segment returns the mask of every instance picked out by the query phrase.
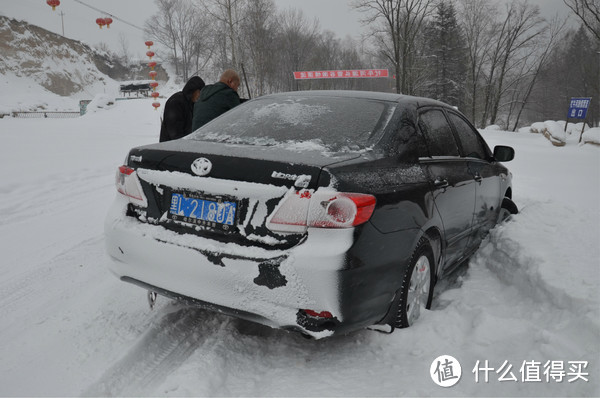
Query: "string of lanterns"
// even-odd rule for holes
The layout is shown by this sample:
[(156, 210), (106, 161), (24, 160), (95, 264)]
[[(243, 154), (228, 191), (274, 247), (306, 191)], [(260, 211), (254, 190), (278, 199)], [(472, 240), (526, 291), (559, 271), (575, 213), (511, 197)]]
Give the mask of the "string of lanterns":
[(153, 90), (151, 94), (155, 101), (152, 105), (156, 111), (161, 105), (158, 101), (158, 97), (161, 95), (155, 90), (158, 86), (158, 82), (155, 81), (156, 77), (158, 73), (153, 69), (157, 66), (157, 62), (151, 60), (156, 54), (150, 50), (154, 43), (151, 41), (146, 41), (145, 44), (149, 51), (146, 52), (146, 55), (149, 57), (150, 61), (147, 65), (151, 69), (149, 73), (150, 78), (153, 80), (149, 85)]
[[(110, 29), (110, 25), (113, 23), (113, 19), (110, 17), (107, 17), (103, 18), (96, 18), (96, 23), (99, 27), (101, 30), (103, 26), (105, 26)], [(60, 0), (47, 0), (46, 3), (51, 7), (52, 7), (53, 12), (60, 4)]]
[(46, 2), (51, 8), (52, 6), (52, 10), (55, 11), (56, 7), (60, 5), (60, 1), (58, 0), (47, 0)]
[(109, 27), (110, 29), (110, 24), (114, 23), (113, 22), (113, 19), (109, 17), (105, 18), (97, 18), (96, 20), (96, 24), (98, 24), (99, 28), (102, 29), (102, 27), (106, 25), (108, 29)]

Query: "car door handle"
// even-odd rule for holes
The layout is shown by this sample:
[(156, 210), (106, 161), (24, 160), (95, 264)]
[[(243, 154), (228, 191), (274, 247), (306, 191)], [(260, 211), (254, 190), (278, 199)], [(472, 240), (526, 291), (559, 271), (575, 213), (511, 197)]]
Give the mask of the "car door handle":
[(449, 184), (447, 180), (443, 178), (439, 177), (437, 177), (434, 182), (434, 185), (437, 187), (447, 187)]
[(476, 182), (480, 182), (484, 179), (482, 177), (479, 173), (475, 173), (474, 178), (474, 179)]

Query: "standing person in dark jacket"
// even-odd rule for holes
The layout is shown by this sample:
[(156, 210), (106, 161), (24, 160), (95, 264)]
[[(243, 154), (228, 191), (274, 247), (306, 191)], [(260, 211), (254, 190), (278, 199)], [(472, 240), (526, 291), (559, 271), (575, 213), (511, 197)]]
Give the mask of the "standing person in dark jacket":
[(167, 101), (165, 105), (163, 119), (161, 126), (160, 137), (159, 141), (162, 142), (177, 139), (187, 135), (193, 131), (192, 126), (192, 122), (194, 103), (199, 99), (201, 90), (205, 87), (205, 83), (199, 76), (192, 76), (184, 87), (183, 90), (172, 95)]
[(192, 130), (195, 130), (234, 107), (240, 104), (240, 98), (237, 92), (240, 82), (240, 77), (234, 70), (228, 69), (221, 76), (220, 81), (214, 84), (206, 86), (201, 92), (199, 101), (195, 104), (194, 109), (192, 126)]

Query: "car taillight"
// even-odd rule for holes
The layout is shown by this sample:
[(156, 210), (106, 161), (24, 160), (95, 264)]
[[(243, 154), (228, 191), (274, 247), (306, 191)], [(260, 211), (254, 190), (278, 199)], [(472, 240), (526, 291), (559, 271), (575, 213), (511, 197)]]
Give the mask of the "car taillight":
[(310, 214), (314, 217), (309, 217), (309, 226), (325, 228), (346, 228), (362, 224), (368, 221), (374, 211), (376, 200), (374, 196), (366, 194), (348, 193), (337, 193), (335, 196), (325, 201), (320, 201), (319, 206), (315, 206), (315, 211)]
[(147, 200), (144, 194), (135, 170), (127, 166), (120, 166), (117, 171), (116, 178), (116, 187), (118, 192), (128, 197), (130, 202), (143, 207), (147, 207)]
[(326, 228), (348, 228), (362, 224), (369, 220), (375, 208), (376, 200), (373, 195), (354, 193), (346, 193), (331, 191), (318, 191), (314, 193), (310, 190), (296, 191), (292, 188), (284, 197), (267, 222), (267, 227), (273, 231), (288, 232), (304, 232), (307, 227)]
[(304, 313), (311, 317), (318, 318), (329, 318), (327, 319), (333, 318), (333, 316), (329, 311), (325, 311), (317, 312), (313, 310), (307, 309), (303, 309)]

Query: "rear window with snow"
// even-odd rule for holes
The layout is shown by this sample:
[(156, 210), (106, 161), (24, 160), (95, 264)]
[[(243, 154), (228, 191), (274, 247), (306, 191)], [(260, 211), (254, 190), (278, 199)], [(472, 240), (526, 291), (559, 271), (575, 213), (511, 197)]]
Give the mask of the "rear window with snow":
[(363, 99), (340, 97), (274, 97), (259, 99), (237, 107), (202, 127), (188, 137), (196, 140), (260, 146), (277, 146), (295, 150), (316, 150), (338, 152), (352, 152), (364, 150), (373, 144), (373, 140), (390, 120), (394, 109), (392, 103)]

